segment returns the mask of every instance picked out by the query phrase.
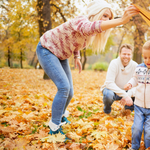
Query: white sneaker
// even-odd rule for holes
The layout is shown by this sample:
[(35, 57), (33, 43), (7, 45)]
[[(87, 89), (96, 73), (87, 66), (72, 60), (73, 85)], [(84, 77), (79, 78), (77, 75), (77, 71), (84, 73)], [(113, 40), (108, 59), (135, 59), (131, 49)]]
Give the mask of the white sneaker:
[(61, 126), (65, 124), (65, 122), (63, 122), (58, 125), (57, 125), (50, 120), (49, 125), (50, 129), (53, 131), (55, 131), (59, 129), (60, 127)]

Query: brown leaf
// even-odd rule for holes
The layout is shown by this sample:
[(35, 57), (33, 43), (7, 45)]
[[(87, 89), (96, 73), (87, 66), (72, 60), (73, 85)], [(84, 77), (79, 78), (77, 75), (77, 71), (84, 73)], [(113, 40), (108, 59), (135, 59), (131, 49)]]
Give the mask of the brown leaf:
[(82, 136), (78, 136), (75, 132), (70, 132), (66, 134), (67, 137), (71, 139), (77, 141), (75, 142), (79, 142), (79, 140), (81, 137)]
[(106, 146), (106, 150), (116, 150), (120, 147), (116, 144), (112, 143), (110, 145), (109, 142)]
[(73, 143), (70, 147), (71, 150), (83, 150), (80, 148), (80, 144), (76, 143)]
[(0, 132), (3, 134), (8, 134), (14, 132), (14, 129), (10, 127), (4, 127), (0, 125)]
[[(48, 124), (51, 118), (51, 110), (52, 102), (58, 89), (51, 80), (43, 80), (43, 70), (27, 69), (0, 69), (0, 116), (0, 131), (1, 135), (0, 142), (0, 147), (6, 149), (8, 145), (13, 149), (17, 147), (36, 150), (59, 149), (80, 149), (84, 150), (88, 146), (94, 149), (106, 150), (106, 145), (115, 148), (119, 146), (117, 150), (122, 149), (125, 147), (131, 147), (131, 127), (133, 123), (134, 113), (122, 112), (123, 106), (118, 102), (114, 102), (112, 106), (112, 112), (108, 115), (103, 112), (103, 96), (99, 89), (99, 87), (103, 85), (106, 77), (106, 72), (83, 71), (80, 75), (76, 70), (72, 70), (72, 75), (74, 86), (74, 96), (67, 109), (70, 113), (68, 120), (70, 120), (72, 124), (62, 125), (63, 130), (72, 140), (67, 143), (60, 144), (63, 138), (60, 136), (52, 136), (52, 138), (46, 138), (49, 137), (48, 133), (49, 131)], [(82, 142), (81, 144), (72, 144), (73, 141)], [(142, 138), (141, 145), (144, 139)], [(43, 141), (38, 140), (43, 138)], [(112, 145), (115, 143), (117, 145)]]

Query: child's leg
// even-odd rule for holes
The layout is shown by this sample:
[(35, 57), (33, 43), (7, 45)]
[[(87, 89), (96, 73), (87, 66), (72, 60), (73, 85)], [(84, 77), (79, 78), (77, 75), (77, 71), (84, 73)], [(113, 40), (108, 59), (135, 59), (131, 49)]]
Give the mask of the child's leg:
[(134, 149), (138, 150), (140, 146), (141, 137), (143, 129), (143, 125), (145, 118), (144, 114), (141, 108), (136, 105), (134, 105), (134, 112), (135, 110), (134, 119), (134, 123), (132, 127), (132, 149)]
[(150, 109), (146, 109), (145, 119), (144, 130), (144, 140), (145, 146), (146, 148), (150, 147)]

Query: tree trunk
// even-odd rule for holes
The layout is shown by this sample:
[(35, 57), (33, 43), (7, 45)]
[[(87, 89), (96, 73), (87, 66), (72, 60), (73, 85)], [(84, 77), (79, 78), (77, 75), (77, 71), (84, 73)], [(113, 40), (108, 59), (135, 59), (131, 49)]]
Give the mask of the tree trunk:
[(82, 65), (82, 70), (85, 70), (85, 65), (87, 60), (86, 53), (86, 49), (84, 49), (83, 52), (84, 59)]
[(82, 63), (82, 51), (80, 49), (80, 54), (81, 60), (80, 60)]
[[(50, 1), (48, 0), (37, 0), (37, 8), (39, 19), (39, 32), (41, 37), (46, 31), (50, 30), (52, 26), (50, 12)], [(43, 79), (49, 79), (49, 78), (45, 72), (44, 73)]]
[(138, 64), (142, 63), (142, 47), (144, 43), (144, 33), (140, 31), (137, 29), (136, 29), (135, 33), (139, 32), (137, 33), (141, 34), (137, 36), (138, 35), (134, 35), (134, 51), (133, 60), (135, 60)]
[(133, 20), (136, 26), (136, 29), (134, 33), (134, 50), (133, 61), (134, 59), (137, 63), (141, 63), (142, 61), (142, 47), (145, 41), (144, 36), (145, 31), (142, 27), (141, 29), (142, 20), (143, 21), (141, 17), (139, 15), (134, 17), (133, 16)]
[(44, 72), (44, 74), (43, 79), (47, 80), (50, 79), (48, 75)]
[[(137, 63), (141, 63), (142, 61), (142, 49), (143, 45), (145, 42), (145, 40), (144, 35), (147, 29), (146, 25), (143, 25), (145, 22), (140, 15), (137, 15), (133, 17), (133, 22), (135, 23), (136, 27), (136, 29), (134, 33), (134, 48), (133, 61), (134, 59)], [(141, 2), (137, 0), (133, 0), (133, 3), (136, 4), (140, 5), (142, 4), (138, 2)]]
[(30, 65), (33, 66), (34, 66), (34, 61), (36, 56), (36, 52), (35, 52)]
[(119, 54), (119, 51), (123, 41), (123, 39), (126, 33), (126, 31), (124, 31), (123, 35), (119, 44), (116, 57), (117, 58)]
[(11, 56), (10, 51), (10, 47), (8, 45), (8, 66), (11, 67), (11, 61), (10, 63)]
[(47, 31), (51, 29), (51, 22), (50, 9), (50, 5), (49, 0), (37, 0), (37, 8), (39, 19), (39, 32), (41, 37), (46, 31)]
[(23, 67), (23, 62), (22, 64), (23, 60), (23, 56), (22, 49), (21, 47), (20, 56), (20, 65), (22, 69)]

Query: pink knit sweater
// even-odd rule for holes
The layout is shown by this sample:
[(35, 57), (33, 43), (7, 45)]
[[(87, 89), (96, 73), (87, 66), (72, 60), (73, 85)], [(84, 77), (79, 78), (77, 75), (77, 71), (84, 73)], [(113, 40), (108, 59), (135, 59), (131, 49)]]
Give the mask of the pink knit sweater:
[(86, 40), (88, 36), (98, 34), (96, 33), (101, 33), (102, 31), (100, 26), (102, 21), (100, 21), (90, 22), (86, 16), (79, 16), (75, 18), (62, 24), (59, 26), (46, 32), (41, 36), (40, 40), (43, 47), (48, 49), (49, 50), (60, 59), (63, 60), (67, 59), (68, 58), (74, 53), (75, 56), (79, 55), (79, 50), (82, 50), (86, 45)]

